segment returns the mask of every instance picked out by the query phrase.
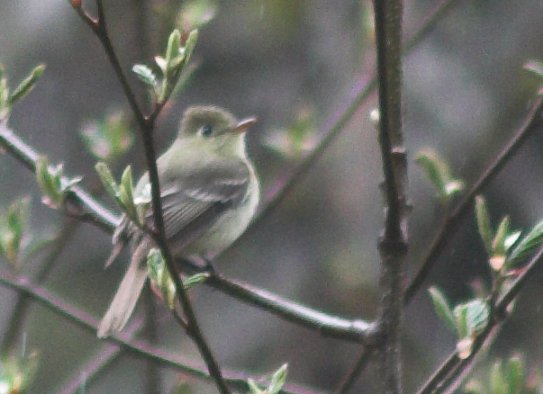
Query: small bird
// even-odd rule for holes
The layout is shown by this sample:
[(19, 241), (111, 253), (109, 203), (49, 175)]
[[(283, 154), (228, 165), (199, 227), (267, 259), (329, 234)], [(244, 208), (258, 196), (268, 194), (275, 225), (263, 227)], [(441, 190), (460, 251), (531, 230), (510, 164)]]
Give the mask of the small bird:
[[(161, 197), (166, 238), (172, 254), (175, 258), (195, 256), (209, 256), (226, 248), (244, 232), (256, 211), (259, 200), (259, 182), (252, 164), (246, 153), (245, 132), (256, 123), (256, 118), (249, 118), (239, 121), (229, 112), (221, 108), (212, 106), (195, 106), (187, 109), (183, 116), (177, 138), (166, 152), (158, 158), (157, 162), (161, 191)], [(129, 239), (132, 256), (128, 268), (110, 305), (99, 326), (97, 337), (104, 337), (121, 331), (132, 313), (147, 278), (147, 268), (146, 259), (149, 252), (156, 244), (124, 216), (113, 235), (114, 250), (106, 266), (118, 255), (125, 242)], [(149, 193), (148, 173), (144, 173), (135, 188), (135, 197)], [(153, 226), (152, 208), (146, 215), (148, 225)]]

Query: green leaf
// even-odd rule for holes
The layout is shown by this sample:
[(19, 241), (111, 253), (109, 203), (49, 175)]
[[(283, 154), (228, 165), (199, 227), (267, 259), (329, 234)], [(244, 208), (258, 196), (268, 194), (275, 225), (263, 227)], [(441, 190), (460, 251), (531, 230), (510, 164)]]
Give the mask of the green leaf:
[(512, 264), (517, 263), (522, 260), (529, 256), (535, 249), (539, 247), (543, 241), (543, 222), (539, 222), (539, 223), (535, 225), (529, 233), (524, 237), (521, 240), (511, 252), (508, 259), (509, 263)]
[(284, 363), (273, 375), (267, 390), (268, 394), (277, 394), (280, 392), (286, 381), (288, 370), (288, 364)]
[(426, 149), (419, 152), (416, 157), (416, 163), (420, 165), (429, 179), (436, 188), (441, 200), (446, 202), (448, 197), (447, 188), (447, 184), (451, 179), (450, 171), (444, 160), (435, 151), (428, 149)]
[(249, 394), (267, 394), (263, 389), (259, 387), (255, 381), (253, 379), (249, 378), (247, 381), (248, 386), (249, 390)]
[(521, 231), (510, 232), (509, 234), (506, 238), (504, 242), (505, 249), (508, 251), (519, 239), (522, 233)]
[(166, 59), (160, 56), (155, 56), (155, 61), (162, 72), (163, 75), (165, 75), (167, 71), (168, 65)]
[(524, 69), (533, 73), (539, 78), (543, 78), (543, 62), (541, 61), (535, 60), (531, 60), (524, 64)]
[(476, 299), (467, 303), (468, 309), (468, 315), (469, 323), (470, 327), (474, 333), (478, 334), (483, 331), (486, 327), (488, 323), (490, 315), (490, 310), (489, 306), (487, 302), (481, 299)]
[(520, 357), (510, 357), (506, 365), (505, 379), (506, 378), (508, 385), (508, 394), (522, 394), (525, 385), (524, 366), (522, 361)]
[(454, 308), (453, 313), (455, 320), (455, 326), (457, 333), (457, 337), (460, 339), (470, 337), (470, 333), (468, 319), (468, 312), (467, 308), (464, 304), (460, 304)]
[(162, 255), (159, 249), (153, 247), (149, 252), (147, 258), (147, 264), (149, 272), (149, 278), (153, 281), (160, 291), (163, 298), (167, 306), (171, 309), (175, 309), (176, 293), (175, 285), (169, 274)]
[(38, 366), (38, 356), (36, 352), (33, 352), (28, 355), (24, 355), (19, 357), (10, 357), (9, 359), (0, 361), (0, 378), (1, 392), (10, 394), (21, 393), (26, 393), (29, 385), (36, 373)]
[(448, 328), (455, 331), (456, 327), (455, 318), (448, 302), (446, 298), (443, 294), (437, 287), (432, 287), (428, 289), (435, 311)]
[(487, 206), (486, 201), (484, 197), (480, 196), (476, 196), (475, 203), (475, 210), (478, 228), (479, 233), (483, 241), (486, 250), (489, 255), (491, 255), (493, 250), (492, 243), (493, 236), (493, 232), (491, 227), (489, 215)]
[(5, 216), (0, 217), (0, 254), (4, 255), (7, 260), (12, 264), (13, 268), (18, 269), (20, 264), (19, 257), (21, 251), (22, 241), (28, 222), (30, 207), (30, 197), (24, 197), (11, 204), (6, 213)]
[(9, 97), (8, 102), (10, 106), (16, 103), (26, 95), (32, 90), (36, 83), (43, 74), (46, 66), (42, 64), (35, 67), (27, 77), (22, 81), (20, 83)]
[(490, 377), (490, 389), (493, 394), (511, 394), (513, 393), (508, 393), (508, 389), (506, 380), (504, 375), (501, 361), (497, 361), (491, 368)]
[(103, 185), (106, 191), (110, 195), (111, 199), (112, 197), (118, 204), (120, 200), (120, 189), (115, 181), (111, 172), (109, 168), (106, 163), (102, 162), (98, 162), (95, 166), (95, 170), (96, 170)]
[(62, 164), (55, 167), (50, 167), (46, 157), (39, 157), (36, 162), (36, 178), (41, 191), (44, 196), (43, 201), (46, 205), (56, 208), (60, 207), (64, 200), (64, 194), (61, 183), (62, 171)]
[(204, 282), (209, 278), (209, 274), (207, 273), (198, 273), (184, 279), (183, 282), (183, 287), (187, 290), (199, 284)]
[(505, 245), (505, 241), (509, 233), (510, 220), (508, 216), (505, 216), (501, 221), (499, 225), (492, 243), (492, 255), (505, 255), (506, 251)]
[(8, 102), (9, 100), (9, 94), (10, 92), (7, 79), (5, 73), (4, 67), (0, 63), (0, 120), (7, 119), (10, 111), (10, 106)]
[(187, 64), (191, 57), (197, 42), (198, 38), (199, 35), (198, 30), (195, 29), (190, 32), (185, 44), (184, 48), (185, 64)]
[(445, 193), (447, 197), (452, 197), (457, 194), (458, 194), (464, 190), (465, 186), (464, 182), (462, 180), (454, 179), (456, 180), (451, 180), (445, 183)]
[(156, 88), (158, 84), (156, 76), (152, 70), (147, 66), (142, 64), (137, 64), (133, 66), (132, 70), (138, 77), (138, 78), (146, 84), (154, 89)]
[(181, 34), (178, 29), (174, 29), (170, 35), (168, 40), (165, 58), (168, 64), (169, 65), (173, 59), (178, 57), (181, 53), (180, 48), (181, 50), (180, 38), (181, 40)]
[(121, 179), (120, 190), (120, 194), (119, 196), (124, 208), (128, 215), (132, 220), (138, 220), (138, 216), (136, 208), (134, 201), (134, 189), (132, 173), (131, 166), (127, 166), (123, 172)]

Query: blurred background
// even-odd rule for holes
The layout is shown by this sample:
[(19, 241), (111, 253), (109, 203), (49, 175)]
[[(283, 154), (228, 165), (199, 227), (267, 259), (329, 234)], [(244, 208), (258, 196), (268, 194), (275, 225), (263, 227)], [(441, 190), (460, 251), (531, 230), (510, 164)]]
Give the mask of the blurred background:
[[(241, 116), (258, 115), (259, 124), (248, 136), (250, 150), (266, 191), (296, 167), (318, 139), (324, 123), (345, 103), (356, 82), (372, 74), (375, 60), (370, 1), (280, 0), (208, 1), (211, 20), (202, 28), (192, 62), (197, 66), (183, 91), (164, 109), (156, 135), (160, 151), (172, 141), (183, 109), (192, 104), (217, 104)], [(458, 1), (427, 38), (404, 58), (404, 119), (406, 144), (410, 154), (409, 176), (411, 204), (409, 272), (415, 272), (445, 212), (436, 198), (436, 191), (413, 161), (415, 152), (430, 146), (448, 160), (453, 173), (470, 185), (520, 123), (537, 89), (536, 78), (521, 68), (528, 59), (543, 59), (543, 2), (536, 0)], [(376, 241), (384, 223), (379, 185), (382, 175), (375, 129), (367, 118), (377, 99), (374, 93), (315, 165), (275, 211), (215, 261), (217, 269), (227, 275), (319, 309), (350, 318), (373, 319), (377, 314), (379, 262)], [(80, 134), (117, 111), (129, 113), (124, 96), (99, 43), (65, 0), (19, 1), (0, 1), (0, 60), (14, 85), (40, 62), (48, 68), (33, 92), (14, 109), (9, 123), (23, 139), (55, 163), (63, 162), (66, 174), (83, 176), (82, 186), (101, 194), (94, 168), (95, 160)], [(359, 348), (284, 321), (201, 285), (191, 292), (202, 327), (222, 365), (256, 374), (268, 373), (288, 361), (290, 381), (331, 392), (356, 359)], [(38, 273), (54, 247), (61, 244), (42, 285), (98, 318), (104, 313), (125, 269), (126, 255), (106, 271), (103, 266), (112, 245), (108, 235), (89, 225), (77, 224), (41, 204), (34, 177), (6, 154), (0, 157), (0, 207), (28, 194), (32, 199), (29, 233), (34, 239), (69, 238), (49, 246), (26, 260), (21, 272), (32, 277)], [(28, 392), (57, 393), (103, 345), (92, 334), (34, 304), (12, 345), (15, 351), (38, 351), (38, 367)], [(104, 1), (112, 40), (131, 82), (142, 98), (143, 86), (129, 70), (135, 63), (153, 64), (153, 57), (162, 52), (179, 11), (191, 1), (157, 0)], [(514, 228), (527, 229), (543, 218), (543, 135), (534, 135), (485, 191), (493, 220), (510, 213)], [(455, 345), (455, 338), (436, 317), (426, 292), (422, 290), (406, 310), (404, 348), (406, 390), (411, 393)], [(426, 285), (436, 284), (456, 303), (472, 296), (472, 283), (489, 283), (483, 247), (471, 215), (451, 241)], [(505, 324), (487, 360), (522, 354), (528, 366), (543, 366), (542, 272), (525, 287), (512, 318)], [(147, 392), (146, 362), (125, 353), (82, 390), (86, 393), (142, 393)], [(155, 308), (159, 346), (198, 360), (198, 353), (162, 304), (140, 305), (139, 315)], [(405, 1), (404, 34), (408, 39), (436, 4), (436, 0)], [(215, 388), (163, 368), (160, 392), (169, 393), (183, 380), (194, 393), (215, 393)], [(145, 164), (138, 134), (129, 152), (111, 165), (117, 177), (129, 162), (140, 175)], [(15, 292), (0, 287), (0, 333), (7, 333), (16, 298)], [(351, 392), (373, 393), (376, 386), (376, 369), (371, 365)], [(475, 374), (487, 374), (484, 361)], [(111, 199), (101, 199), (114, 210)]]

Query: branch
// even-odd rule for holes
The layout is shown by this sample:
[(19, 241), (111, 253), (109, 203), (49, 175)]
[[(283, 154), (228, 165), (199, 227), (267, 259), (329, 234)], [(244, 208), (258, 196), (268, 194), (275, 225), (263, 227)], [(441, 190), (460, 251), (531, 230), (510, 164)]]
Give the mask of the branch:
[[(221, 275), (208, 283), (209, 285), (232, 296), (259, 307), (297, 324), (325, 333), (330, 332), (333, 337), (345, 339), (350, 338), (357, 341), (364, 341), (364, 337), (371, 335), (371, 328), (364, 329), (372, 325), (361, 320), (352, 320), (342, 319), (332, 315), (328, 315), (319, 311), (283, 298), (269, 292), (235, 282)], [(85, 199), (80, 198), (82, 190), (78, 188), (78, 192), (71, 192), (66, 198), (77, 198), (78, 206), (88, 209), (93, 208), (93, 221), (90, 222), (109, 234), (113, 232), (118, 219), (85, 193)], [(18, 159), (25, 156), (29, 151), (34, 158), (40, 156), (11, 131), (0, 124), (0, 145), (11, 155)], [(25, 167), (33, 171), (36, 167), (32, 164)], [(85, 205), (92, 200), (92, 206)], [(78, 218), (83, 218), (83, 212)]]
[[(348, 123), (361, 105), (365, 103), (377, 86), (377, 75), (374, 73), (354, 83), (354, 87), (348, 97), (340, 106), (325, 122), (320, 133), (321, 137), (319, 143), (293, 172), (282, 179), (278, 180), (266, 197), (262, 208), (249, 227), (255, 227), (274, 211), (309, 171)], [(457, 0), (441, 0), (426, 17), (402, 49), (402, 54), (408, 54), (429, 34), (452, 7)]]
[[(80, 388), (84, 385), (88, 387), (90, 382), (97, 378), (104, 369), (121, 355), (122, 347), (117, 344), (109, 343), (102, 346), (102, 348), (97, 355), (93, 357), (81, 367), (77, 367), (77, 372), (64, 383), (56, 392), (63, 394), (70, 394), (77, 393)], [(142, 320), (136, 320), (125, 329), (125, 335), (132, 341), (136, 333), (141, 330), (143, 324)], [(153, 362), (149, 360), (148, 362)]]
[[(404, 54), (408, 53), (420, 43), (436, 26), (441, 19), (446, 16), (447, 12), (455, 5), (455, 0), (442, 0), (425, 16), (421, 24), (405, 44), (402, 50)], [(366, 346), (360, 353), (355, 363), (342, 379), (338, 388), (335, 393), (340, 394), (346, 393), (354, 384), (357, 378), (367, 365), (370, 359), (373, 350), (370, 346)], [(376, 77), (373, 77), (369, 85), (367, 86), (375, 87)]]
[(335, 316), (326, 314), (319, 311), (280, 297), (274, 294), (262, 289), (228, 279), (216, 272), (211, 272), (209, 277), (204, 283), (211, 287), (221, 291), (246, 303), (259, 307), (284, 319), (316, 331), (325, 336), (361, 343), (371, 343), (375, 334), (375, 326), (362, 320), (350, 320)]
[(375, 349), (372, 347), (365, 347), (360, 353), (355, 364), (353, 365), (351, 369), (342, 379), (339, 386), (333, 394), (343, 394), (347, 392), (351, 389), (359, 375), (365, 368), (368, 364), (372, 356)]
[(489, 182), (494, 179), (507, 162), (518, 150), (527, 139), (531, 135), (543, 127), (543, 95), (537, 96), (520, 127), (515, 131), (510, 139), (505, 145), (500, 152), (491, 162), (482, 173), (477, 180), (451, 213), (445, 219), (432, 242), (428, 252), (424, 259), (421, 267), (406, 290), (404, 297), (404, 303), (408, 304), (421, 287), (436, 263), (438, 258), (453, 235), (457, 230), (462, 219), (471, 211), (471, 207), (474, 199)]
[[(95, 336), (98, 324), (97, 320), (86, 312), (70, 304), (42, 287), (36, 285), (24, 277), (17, 276), (4, 270), (0, 270), (0, 285), (20, 292), (31, 298), (39, 304), (63, 318), (69, 320)], [(141, 358), (154, 361), (161, 365), (180, 371), (200, 380), (209, 382), (215, 380), (206, 369), (190, 360), (179, 357), (170, 353), (159, 350), (151, 346), (145, 341), (133, 339), (126, 332), (103, 339), (104, 341), (120, 346), (122, 350)], [(252, 376), (242, 372), (231, 370), (225, 370), (225, 378), (236, 390), (248, 391), (247, 379)], [(318, 394), (318, 391), (296, 385), (286, 385), (283, 392), (295, 394)], [(265, 381), (264, 378), (252, 377), (257, 381)]]
[[(82, 221), (90, 223), (105, 231), (110, 232), (115, 228), (120, 219), (113, 214), (82, 189), (75, 184), (66, 195), (65, 204), (66, 212), (76, 217)], [(0, 121), (0, 147), (4, 148), (7, 152), (15, 158), (25, 167), (34, 173), (36, 169), (36, 161), (40, 155), (29, 146), (16, 136), (14, 132), (4, 123)]]
[[(13, 351), (22, 326), (26, 318), (31, 299), (30, 297), (22, 293), (18, 293), (11, 314), (7, 319), (9, 323), (0, 346), (0, 354), (5, 355)], [(74, 232), (76, 226), (81, 223), (69, 218), (69, 221), (65, 222), (60, 230), (54, 239), (49, 252), (43, 260), (35, 277), (34, 281), (39, 284), (45, 280), (61, 254)]]
[[(230, 392), (224, 380), (219, 366), (200, 328), (188, 295), (176, 270), (174, 260), (168, 245), (165, 230), (162, 207), (159, 176), (156, 162), (157, 158), (154, 145), (153, 134), (155, 127), (155, 121), (162, 107), (161, 103), (156, 105), (149, 118), (145, 116), (139, 105), (123, 71), (116, 53), (109, 37), (102, 0), (96, 0), (98, 19), (87, 22), (101, 43), (115, 72), (134, 115), (141, 133), (151, 188), (153, 216), (156, 234), (150, 234), (160, 250), (175, 287), (177, 296), (187, 320), (186, 332), (193, 339), (208, 367), (210, 373), (213, 377), (220, 393), (229, 394)], [(88, 19), (86, 13), (78, 13), (84, 19)]]
[(385, 227), (379, 241), (379, 247), (381, 258), (381, 274), (380, 327), (381, 341), (378, 348), (379, 368), (381, 375), (383, 393), (402, 393), (401, 377), (400, 338), (402, 330), (403, 312), (403, 280), (405, 273), (405, 260), (407, 249), (407, 217), (408, 213), (407, 196), (407, 163), (402, 133), (401, 114), (401, 85), (402, 79), (401, 64), (401, 34), (403, 8), (401, 0), (374, 0), (377, 52), (377, 66), (379, 78), (379, 139), (385, 180), (383, 186), (385, 197)]
[(435, 371), (429, 379), (417, 393), (420, 394), (426, 394), (442, 392), (448, 388), (451, 384), (458, 384), (457, 379), (460, 376), (465, 376), (464, 372), (472, 365), (471, 361), (476, 356), (478, 352), (495, 330), (497, 326), (501, 325), (508, 316), (508, 308), (529, 279), (536, 274), (536, 269), (543, 260), (543, 247), (541, 247), (536, 254), (532, 257), (522, 273), (492, 307), (494, 319), (490, 321), (485, 329), (476, 339), (474, 343), (472, 352), (469, 358), (463, 360), (458, 357), (456, 351), (452, 352), (447, 358), (445, 362)]

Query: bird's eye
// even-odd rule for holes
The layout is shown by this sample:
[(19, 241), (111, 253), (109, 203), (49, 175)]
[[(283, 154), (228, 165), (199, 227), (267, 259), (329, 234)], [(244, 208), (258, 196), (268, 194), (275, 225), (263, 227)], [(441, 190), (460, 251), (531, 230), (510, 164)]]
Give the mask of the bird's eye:
[(200, 130), (201, 135), (205, 137), (210, 137), (213, 131), (213, 127), (210, 125), (204, 125)]

